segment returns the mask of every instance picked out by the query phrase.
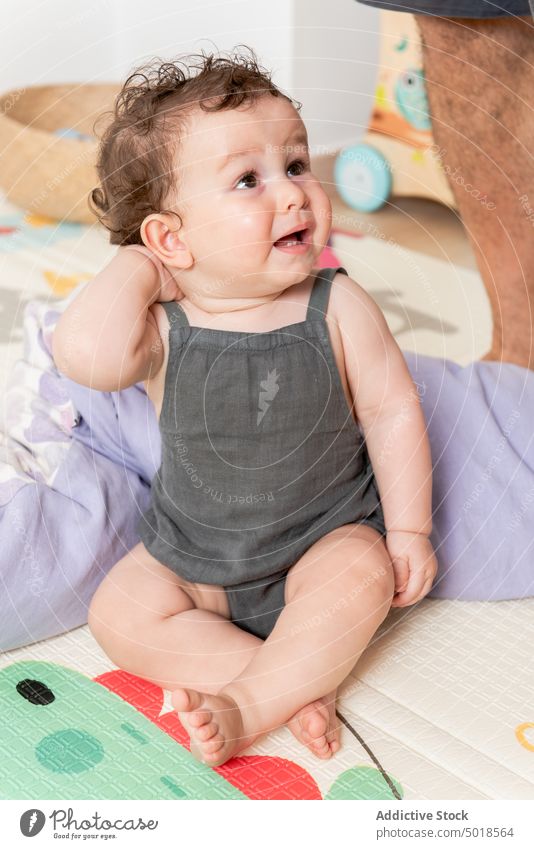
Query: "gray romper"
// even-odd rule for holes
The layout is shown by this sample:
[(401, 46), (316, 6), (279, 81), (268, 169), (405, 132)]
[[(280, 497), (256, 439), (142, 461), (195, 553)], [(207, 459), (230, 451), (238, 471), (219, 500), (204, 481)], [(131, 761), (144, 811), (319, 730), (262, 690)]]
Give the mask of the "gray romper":
[(159, 426), (162, 443), (161, 465), (152, 482), (151, 505), (139, 522), (140, 539), (155, 558), (187, 581), (224, 586), (233, 623), (265, 640), (273, 628), (285, 602), (284, 593), (287, 572), (312, 544), (334, 529), (348, 523), (365, 523), (385, 534), (383, 512), (363, 435), (346, 401), (325, 318), (332, 280), (337, 272), (347, 273), (344, 268), (325, 268), (316, 276), (305, 320), (270, 332), (253, 333), (192, 327), (178, 302), (163, 303), (169, 320), (169, 354)]

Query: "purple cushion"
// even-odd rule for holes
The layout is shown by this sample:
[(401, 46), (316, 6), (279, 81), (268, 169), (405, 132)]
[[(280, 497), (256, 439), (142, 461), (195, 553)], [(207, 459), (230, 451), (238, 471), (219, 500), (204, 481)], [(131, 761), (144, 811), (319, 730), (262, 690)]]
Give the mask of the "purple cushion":
[(463, 367), (450, 361), (403, 352), (412, 375), (418, 386), (427, 423), (433, 461), (433, 541), (439, 561), (439, 574), (430, 595), (437, 598), (456, 598), (468, 600), (496, 600), (517, 598), (534, 595), (534, 371), (507, 363), (491, 362), (475, 362)]

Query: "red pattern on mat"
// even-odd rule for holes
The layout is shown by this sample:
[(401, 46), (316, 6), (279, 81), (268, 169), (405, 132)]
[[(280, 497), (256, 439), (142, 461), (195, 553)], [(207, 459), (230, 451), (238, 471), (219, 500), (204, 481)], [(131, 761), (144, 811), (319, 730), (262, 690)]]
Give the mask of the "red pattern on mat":
[[(323, 798), (315, 781), (307, 771), (293, 762), (283, 758), (267, 756), (238, 756), (215, 769), (221, 776), (251, 799), (258, 800), (316, 800)], [(189, 736), (173, 710), (160, 716), (163, 705), (163, 691), (157, 685), (119, 669), (97, 676), (94, 681), (102, 685), (140, 711), (143, 715), (185, 748), (189, 750)]]

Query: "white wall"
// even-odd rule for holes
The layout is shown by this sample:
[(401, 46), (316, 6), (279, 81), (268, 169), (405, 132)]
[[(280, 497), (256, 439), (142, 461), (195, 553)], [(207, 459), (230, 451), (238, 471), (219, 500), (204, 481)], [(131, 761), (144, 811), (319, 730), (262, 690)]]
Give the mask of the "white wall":
[(173, 0), (84, 0), (3, 0), (0, 27), (0, 89), (5, 90), (33, 84), (123, 79), (135, 66), (155, 56), (166, 58), (200, 50), (228, 50), (242, 43), (252, 46), (265, 66), (272, 70), (274, 82), (303, 103), (302, 115), (309, 129), (311, 143), (315, 148), (334, 147), (354, 139), (367, 122), (375, 80), (375, 68), (378, 52), (377, 11), (351, 0)]
[(173, 56), (185, 52), (196, 52), (202, 48), (206, 50), (228, 50), (240, 43), (250, 45), (269, 68), (275, 70), (275, 81), (283, 87), (291, 83), (292, 32), (291, 27), (291, 0), (271, 0), (267, 3), (256, 0), (161, 0), (154, 4), (154, 11), (147, 15), (147, 0), (115, 0), (116, 7), (120, 8), (118, 32), (119, 37), (117, 64), (121, 77), (138, 60), (156, 55)]
[(115, 47), (114, 0), (68, 0), (2, 0), (2, 16), (0, 20), (0, 84), (3, 91), (18, 87), (48, 83), (92, 80), (97, 78), (101, 68), (103, 80), (114, 60)]
[(301, 114), (307, 126), (311, 144), (320, 151), (324, 148), (334, 148), (356, 140), (365, 130), (370, 115), (376, 82), (379, 46), (379, 10), (358, 3), (354, 0), (295, 0), (293, 7), (292, 95), (303, 103)]

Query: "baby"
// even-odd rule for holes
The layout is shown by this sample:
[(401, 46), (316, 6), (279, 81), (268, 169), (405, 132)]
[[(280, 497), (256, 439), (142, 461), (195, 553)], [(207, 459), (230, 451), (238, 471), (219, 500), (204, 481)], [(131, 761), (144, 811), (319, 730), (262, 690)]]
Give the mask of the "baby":
[(142, 381), (158, 415), (162, 445), (161, 464), (152, 484), (150, 508), (139, 519), (140, 542), (110, 570), (91, 601), (89, 629), (115, 664), (172, 691), (172, 702), (190, 736), (193, 755), (211, 766), (222, 764), (264, 733), (283, 724), (319, 758), (330, 758), (341, 746), (335, 714), (336, 693), (390, 609), (415, 603), (429, 593), (437, 567), (431, 544), (431, 458), (419, 398), (402, 355), (376, 303), (342, 268), (318, 269), (316, 262), (329, 237), (332, 213), (328, 196), (311, 170), (306, 131), (296, 103), (277, 88), (252, 52), (226, 56), (201, 55), (141, 69), (127, 79), (101, 141), (98, 168), (101, 185), (91, 198), (118, 251), (110, 263), (78, 293), (59, 320), (52, 346), (57, 368), (76, 381), (101, 391), (116, 391)]

